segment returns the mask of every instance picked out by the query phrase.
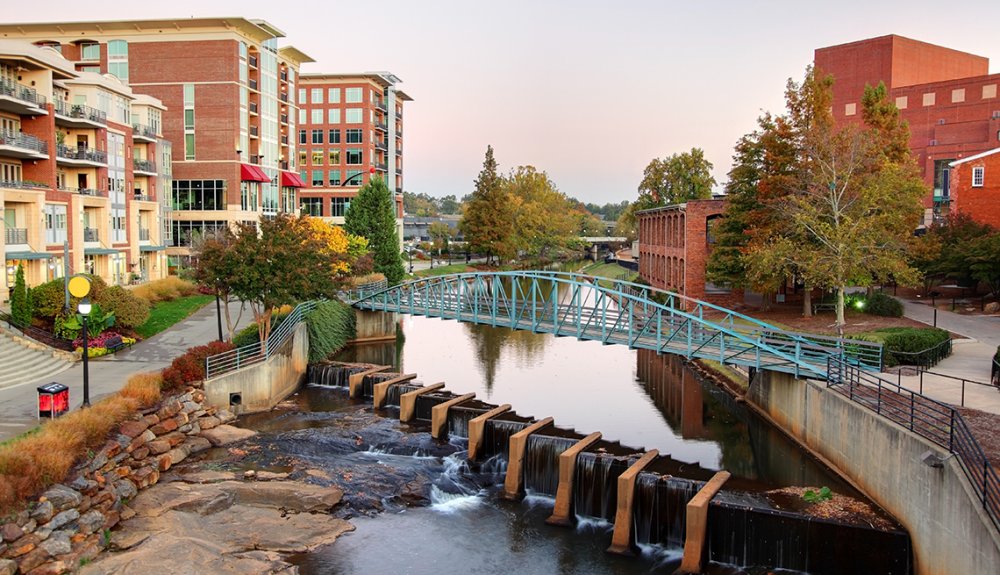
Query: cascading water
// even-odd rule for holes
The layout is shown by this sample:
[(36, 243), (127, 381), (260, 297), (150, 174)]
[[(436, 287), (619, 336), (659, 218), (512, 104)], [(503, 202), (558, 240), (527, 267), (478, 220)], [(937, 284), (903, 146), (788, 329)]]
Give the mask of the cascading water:
[(527, 427), (526, 423), (502, 420), (500, 419), (491, 419), (486, 423), (483, 442), (483, 448), (481, 452), (483, 457), (501, 456), (506, 460), (508, 456), (509, 442), (510, 437), (519, 431)]
[(479, 410), (465, 409), (457, 406), (452, 408), (448, 412), (448, 431), (449, 437), (457, 437), (468, 438), (468, 431), (469, 421), (483, 412)]
[(669, 548), (683, 548), (686, 531), (686, 505), (703, 486), (702, 482), (650, 473), (640, 473), (636, 480), (633, 513), (635, 539), (637, 543), (663, 545)]
[(327, 387), (347, 387), (349, 382), (350, 375), (366, 370), (366, 366), (355, 366), (333, 363), (309, 364), (307, 371), (307, 381), (312, 384)]
[(615, 517), (617, 500), (617, 478), (628, 468), (628, 460), (602, 453), (581, 452), (576, 459), (574, 494), (574, 509), (577, 516), (613, 521)]
[(404, 394), (419, 389), (420, 385), (397, 384), (399, 385), (392, 385), (388, 388), (384, 404), (387, 408), (389, 406), (400, 407), (400, 397)]
[(555, 497), (559, 481), (559, 455), (578, 441), (572, 438), (552, 437), (538, 434), (534, 434), (528, 437), (525, 454), (524, 464), (525, 489), (531, 493)]

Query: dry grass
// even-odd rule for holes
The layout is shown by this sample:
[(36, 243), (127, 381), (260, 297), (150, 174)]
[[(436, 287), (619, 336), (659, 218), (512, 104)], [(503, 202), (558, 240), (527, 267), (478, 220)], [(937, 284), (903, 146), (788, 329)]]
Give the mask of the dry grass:
[(194, 294), (197, 290), (196, 286), (192, 283), (175, 276), (168, 276), (168, 277), (150, 282), (136, 287), (133, 291), (134, 295), (142, 298), (153, 304), (163, 301), (169, 301), (177, 298)]
[(98, 448), (105, 442), (110, 432), (138, 409), (153, 405), (159, 400), (161, 376), (157, 372), (134, 375), (119, 393), (98, 402), (88, 409), (80, 409), (43, 425), (37, 432), (23, 436), (0, 446), (0, 523), (5, 515), (23, 506), (26, 500), (65, 478), (76, 462), (90, 450)]
[(355, 287), (386, 280), (384, 274), (375, 272), (361, 276), (354, 276), (349, 279), (350, 284)]

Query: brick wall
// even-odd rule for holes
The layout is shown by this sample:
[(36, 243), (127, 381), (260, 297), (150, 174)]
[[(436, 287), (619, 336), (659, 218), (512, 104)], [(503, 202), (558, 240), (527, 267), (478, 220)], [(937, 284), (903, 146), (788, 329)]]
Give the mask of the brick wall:
[[(952, 171), (952, 187), (953, 208), (956, 213), (969, 214), (975, 221), (990, 225), (1000, 231), (1000, 152), (982, 158), (965, 162), (956, 166)], [(982, 167), (984, 171), (984, 181), (982, 187), (972, 187), (972, 171), (974, 167)]]

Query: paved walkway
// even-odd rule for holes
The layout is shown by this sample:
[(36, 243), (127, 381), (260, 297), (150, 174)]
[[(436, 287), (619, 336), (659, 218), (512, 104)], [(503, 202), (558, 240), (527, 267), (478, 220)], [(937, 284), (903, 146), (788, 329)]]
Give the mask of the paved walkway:
[[(955, 340), (952, 355), (939, 363), (923, 375), (923, 395), (954, 405), (962, 405), (962, 378), (966, 379), (964, 406), (1000, 414), (1000, 390), (990, 385), (979, 385), (970, 382), (989, 383), (991, 375), (992, 358), (1000, 342), (1000, 316), (968, 316), (938, 309), (936, 326), (968, 338)], [(933, 308), (925, 302), (902, 300), (906, 317), (931, 325), (933, 324)], [(916, 391), (921, 391), (921, 381), (919, 376), (891, 377), (891, 381), (897, 381), (903, 386)]]
[[(209, 304), (181, 322), (154, 336), (112, 356), (89, 360), (89, 382), (91, 403), (120, 389), (132, 374), (160, 370), (189, 348), (216, 340), (218, 333), (215, 304)], [(77, 362), (72, 368), (55, 376), (0, 389), (0, 441), (13, 437), (37, 425), (37, 386), (54, 381), (70, 387), (71, 409), (78, 408), (82, 401), (82, 362)], [(238, 325), (242, 327), (252, 322), (252, 315), (248, 305)], [(229, 308), (234, 321), (240, 311), (240, 302), (232, 302)]]

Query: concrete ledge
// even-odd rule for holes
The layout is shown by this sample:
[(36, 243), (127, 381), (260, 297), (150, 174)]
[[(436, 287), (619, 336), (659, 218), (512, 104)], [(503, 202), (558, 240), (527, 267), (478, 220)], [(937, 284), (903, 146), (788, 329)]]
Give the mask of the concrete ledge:
[(595, 432), (582, 439), (559, 455), (559, 480), (553, 513), (545, 522), (552, 525), (572, 526), (574, 521), (572, 514), (573, 486), (577, 456), (582, 451), (592, 445), (602, 437), (601, 432)]
[(468, 460), (474, 461), (478, 453), (482, 446), (483, 435), (487, 421), (500, 415), (511, 409), (511, 404), (504, 404), (470, 420), (468, 432), (469, 437), (468, 456)]
[(476, 393), (468, 393), (437, 405), (432, 408), (431, 429), (431, 436), (436, 439), (441, 439), (444, 433), (448, 420), (448, 410), (453, 406), (463, 403), (476, 397)]
[(658, 450), (654, 449), (646, 453), (617, 478), (617, 506), (614, 529), (611, 546), (606, 550), (610, 553), (628, 555), (632, 554), (632, 510), (634, 498), (634, 489), (636, 477), (658, 454)]
[(415, 379), (417, 374), (404, 374), (400, 376), (374, 384), (373, 387), (373, 407), (376, 409), (380, 409), (384, 407), (385, 400), (389, 387), (398, 384)]
[(687, 504), (686, 509), (686, 530), (683, 557), (681, 565), (677, 573), (684, 575), (694, 575), (702, 573), (703, 560), (707, 551), (706, 540), (708, 517), (708, 505), (729, 478), (731, 473), (724, 471), (720, 471), (715, 474)]
[(421, 395), (444, 388), (445, 384), (443, 381), (435, 384), (418, 389), (401, 395), (400, 398), (400, 422), (411, 422), (415, 417), (416, 398)]
[(509, 451), (507, 468), (502, 496), (507, 499), (515, 499), (521, 496), (523, 489), (523, 475), (522, 470), (527, 441), (530, 435), (548, 426), (552, 425), (555, 420), (551, 417), (547, 417), (512, 435), (509, 441)]
[(390, 368), (390, 366), (377, 366), (377, 367), (361, 372), (349, 375), (348, 381), (349, 393), (349, 398), (356, 398), (362, 382), (365, 376), (384, 371)]

